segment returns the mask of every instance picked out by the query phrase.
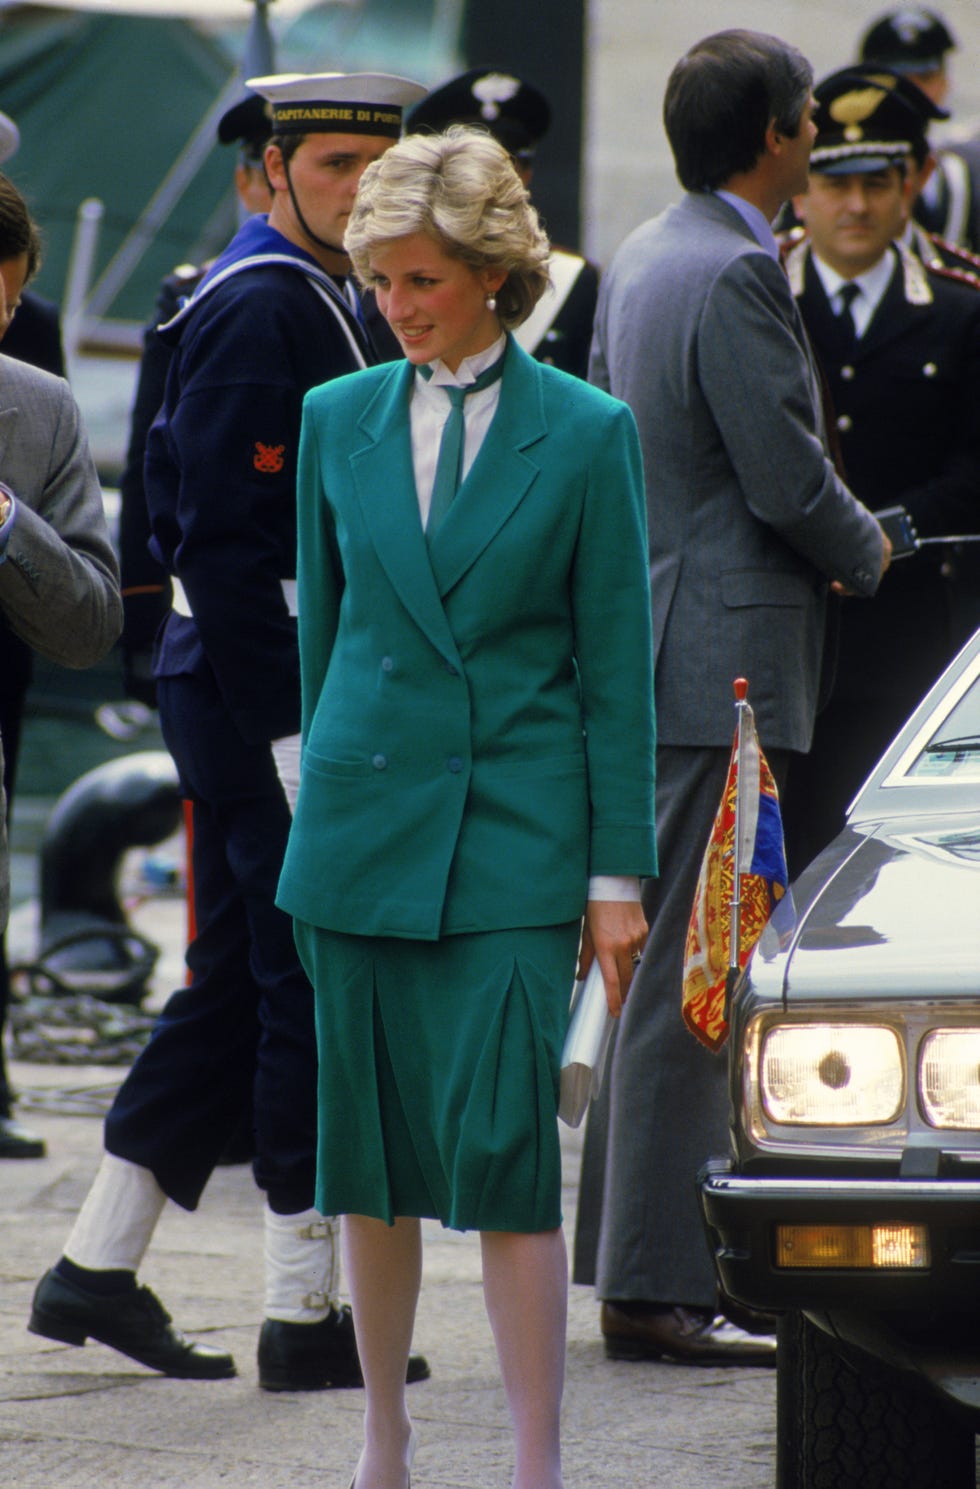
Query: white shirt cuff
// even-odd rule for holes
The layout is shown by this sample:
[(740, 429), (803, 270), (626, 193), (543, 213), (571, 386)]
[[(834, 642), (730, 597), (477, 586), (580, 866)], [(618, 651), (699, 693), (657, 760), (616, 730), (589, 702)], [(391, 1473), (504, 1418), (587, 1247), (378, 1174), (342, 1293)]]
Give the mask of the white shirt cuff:
[(625, 902), (640, 902), (640, 880), (635, 876), (593, 876), (589, 880), (587, 897), (590, 901), (597, 900)]

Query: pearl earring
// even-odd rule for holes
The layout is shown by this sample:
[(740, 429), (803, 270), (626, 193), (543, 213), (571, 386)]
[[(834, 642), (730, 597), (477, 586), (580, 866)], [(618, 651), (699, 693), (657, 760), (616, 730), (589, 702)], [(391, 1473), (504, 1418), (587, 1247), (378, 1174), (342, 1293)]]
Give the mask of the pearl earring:
[(491, 313), (496, 311), (496, 297), (492, 294), (487, 296), (486, 301), (486, 307)]

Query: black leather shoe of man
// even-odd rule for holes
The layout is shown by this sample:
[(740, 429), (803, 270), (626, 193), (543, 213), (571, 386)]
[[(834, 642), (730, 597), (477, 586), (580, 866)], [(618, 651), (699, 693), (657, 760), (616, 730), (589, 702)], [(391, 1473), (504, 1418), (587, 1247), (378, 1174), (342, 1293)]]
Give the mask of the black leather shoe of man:
[(35, 1291), (28, 1329), (33, 1333), (70, 1345), (84, 1345), (90, 1337), (167, 1376), (189, 1379), (221, 1379), (237, 1375), (232, 1355), (214, 1347), (189, 1341), (173, 1327), (170, 1316), (150, 1288), (139, 1286), (108, 1295), (96, 1294), (76, 1285), (52, 1269), (43, 1276)]
[[(356, 1348), (351, 1308), (346, 1306), (331, 1311), (323, 1321), (309, 1324), (267, 1319), (262, 1324), (258, 1346), (259, 1386), (266, 1391), (307, 1391), (363, 1387), (363, 1377)], [(422, 1355), (410, 1355), (406, 1376), (407, 1384), (430, 1378), (430, 1368)]]
[(677, 1363), (747, 1365), (775, 1365), (776, 1341), (774, 1336), (751, 1334), (721, 1316), (677, 1306), (667, 1308), (645, 1303), (604, 1303), (601, 1310), (601, 1326), (607, 1357), (620, 1360), (666, 1360)]
[(0, 1116), (0, 1159), (7, 1158), (28, 1159), (45, 1157), (45, 1143), (41, 1137), (27, 1129), (15, 1119), (9, 1116)]

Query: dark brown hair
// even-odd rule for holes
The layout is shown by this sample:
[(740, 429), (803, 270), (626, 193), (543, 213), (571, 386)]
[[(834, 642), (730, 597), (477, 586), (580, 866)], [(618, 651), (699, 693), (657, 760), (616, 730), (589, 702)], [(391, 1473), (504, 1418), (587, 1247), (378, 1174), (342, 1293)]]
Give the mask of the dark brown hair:
[(715, 191), (737, 174), (751, 170), (764, 151), (767, 127), (773, 122), (782, 134), (795, 139), (812, 87), (812, 67), (797, 49), (770, 35), (744, 30), (728, 30), (703, 39), (678, 61), (669, 78), (664, 101), (664, 122), (680, 182), (689, 192)]
[(0, 172), (0, 263), (27, 254), (27, 280), (31, 279), (40, 267), (41, 259), (41, 242), (39, 230), (32, 219), (25, 200), (9, 179)]

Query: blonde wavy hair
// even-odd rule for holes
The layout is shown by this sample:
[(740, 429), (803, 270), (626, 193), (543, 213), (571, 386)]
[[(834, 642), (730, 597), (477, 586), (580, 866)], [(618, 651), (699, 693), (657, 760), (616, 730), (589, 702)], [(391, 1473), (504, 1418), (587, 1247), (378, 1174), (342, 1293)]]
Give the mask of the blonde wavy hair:
[(419, 233), (433, 237), (449, 255), (476, 269), (491, 267), (506, 270), (507, 278), (496, 294), (497, 314), (503, 326), (513, 328), (525, 321), (550, 283), (547, 263), (550, 247), (535, 210), (507, 153), (487, 131), (455, 124), (440, 134), (407, 136), (364, 170), (343, 240), (360, 283), (371, 287), (370, 255), (390, 241)]

